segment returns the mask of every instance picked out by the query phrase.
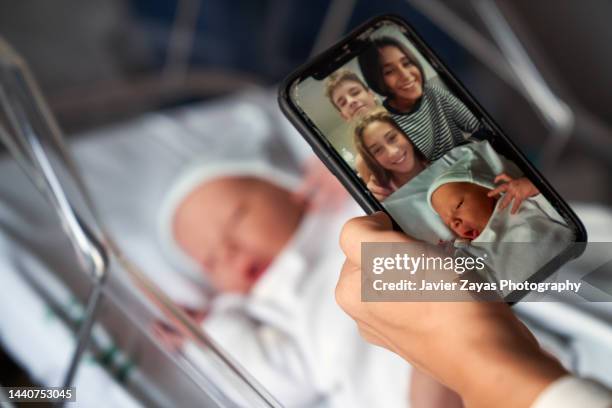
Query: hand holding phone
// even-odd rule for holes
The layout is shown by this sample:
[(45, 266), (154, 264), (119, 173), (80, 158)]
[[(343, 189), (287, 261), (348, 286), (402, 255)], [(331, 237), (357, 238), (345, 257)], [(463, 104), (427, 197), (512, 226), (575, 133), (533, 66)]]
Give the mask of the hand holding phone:
[[(549, 354), (542, 351), (536, 339), (505, 303), (463, 302), (362, 302), (360, 294), (362, 259), (359, 241), (373, 242), (402, 241), (403, 237), (391, 230), (388, 217), (380, 213), (373, 216), (357, 218), (349, 221), (343, 232), (341, 240), (342, 248), (347, 258), (336, 290), (336, 299), (345, 312), (355, 320), (364, 339), (398, 354), (418, 369), (412, 375), (422, 376), (419, 371), (426, 373), (460, 394), (466, 406), (528, 406), (546, 386), (567, 373), (560, 363)], [(415, 391), (423, 392), (431, 405), (431, 387), (424, 388), (413, 381), (411, 392), (414, 400)], [(508, 381), (499, 381), (499, 376), (493, 373), (500, 373)], [(443, 407), (464, 405), (452, 405), (445, 401)], [(472, 375), (465, 375), (465, 366)]]

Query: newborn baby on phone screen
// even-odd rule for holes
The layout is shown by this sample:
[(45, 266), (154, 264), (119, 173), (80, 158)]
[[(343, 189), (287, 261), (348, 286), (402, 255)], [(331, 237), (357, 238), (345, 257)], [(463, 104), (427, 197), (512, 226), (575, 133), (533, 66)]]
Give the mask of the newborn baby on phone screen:
[[(453, 232), (459, 239), (468, 243), (466, 251), (475, 256), (484, 256), (494, 279), (511, 278), (515, 280), (525, 280), (564, 249), (573, 240), (574, 234), (565, 221), (527, 177), (514, 178), (505, 173), (496, 176), (476, 171), (459, 161), (446, 172), (437, 177), (428, 189), (427, 200), (432, 209)], [(520, 245), (534, 242), (538, 245)], [(501, 185), (495, 184), (502, 181)]]

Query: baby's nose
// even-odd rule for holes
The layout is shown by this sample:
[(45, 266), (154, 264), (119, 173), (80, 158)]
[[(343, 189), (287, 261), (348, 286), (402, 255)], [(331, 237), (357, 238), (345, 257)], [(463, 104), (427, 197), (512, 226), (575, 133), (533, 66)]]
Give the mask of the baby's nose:
[(468, 228), (464, 225), (461, 219), (454, 219), (451, 224), (451, 229), (452, 229), (454, 233), (463, 238), (465, 238), (466, 233)]
[(455, 218), (451, 221), (451, 228), (455, 229), (453, 230), (457, 230), (461, 229), (462, 223), (461, 219)]
[(247, 276), (255, 263), (254, 257), (245, 251), (236, 251), (229, 261), (228, 264), (229, 268), (232, 272), (241, 276)]

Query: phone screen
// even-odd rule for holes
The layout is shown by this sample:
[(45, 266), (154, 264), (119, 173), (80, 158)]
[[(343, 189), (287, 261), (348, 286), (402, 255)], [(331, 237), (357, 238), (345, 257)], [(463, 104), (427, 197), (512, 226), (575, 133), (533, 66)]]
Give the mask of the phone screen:
[[(528, 164), (491, 124), (481, 109), (421, 43), (411, 39), (410, 30), (392, 20), (383, 20), (354, 36), (347, 49), (353, 50), (349, 57), (337, 63), (324, 63), (325, 72), (306, 72), (290, 85), (288, 96), (313, 129), (316, 137), (322, 137), (333, 151), (332, 158), (344, 162), (365, 194), (382, 206), (408, 236), (436, 245), (461, 249), (474, 256), (482, 256), (488, 261), (489, 281), (510, 277), (516, 281), (531, 279), (536, 272), (574, 243), (579, 229), (575, 221), (561, 210), (548, 186), (540, 177), (528, 176)], [(340, 57), (327, 54), (329, 61), (339, 61)]]

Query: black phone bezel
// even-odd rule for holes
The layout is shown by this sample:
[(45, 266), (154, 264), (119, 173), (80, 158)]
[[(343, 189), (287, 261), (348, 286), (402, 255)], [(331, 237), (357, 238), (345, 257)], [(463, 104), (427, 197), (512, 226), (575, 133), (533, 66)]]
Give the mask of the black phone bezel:
[[(338, 179), (367, 214), (383, 211), (393, 218), (367, 188), (363, 182), (343, 159), (323, 134), (291, 98), (292, 89), (295, 84), (309, 77), (322, 77), (332, 72), (357, 55), (359, 49), (352, 44), (360, 44), (360, 38), (386, 23), (397, 24), (407, 37), (438, 73), (446, 86), (491, 130), (494, 137), (490, 141), (493, 147), (515, 163), (534, 184), (566, 221), (572, 224), (576, 234), (575, 242), (581, 243), (587, 241), (587, 232), (579, 218), (559, 194), (502, 130), (489, 114), (477, 101), (416, 32), (402, 17), (392, 14), (385, 14), (373, 18), (360, 25), (340, 41), (297, 69), (281, 82), (278, 93), (278, 100), (281, 110), (309, 144), (315, 154)], [(585, 245), (570, 245), (567, 250), (560, 253), (551, 262), (560, 266), (570, 260), (578, 257), (584, 250)], [(531, 276), (539, 276), (540, 281), (551, 275), (552, 271), (543, 276), (542, 269)], [(395, 229), (401, 230), (398, 224), (393, 220)]]

